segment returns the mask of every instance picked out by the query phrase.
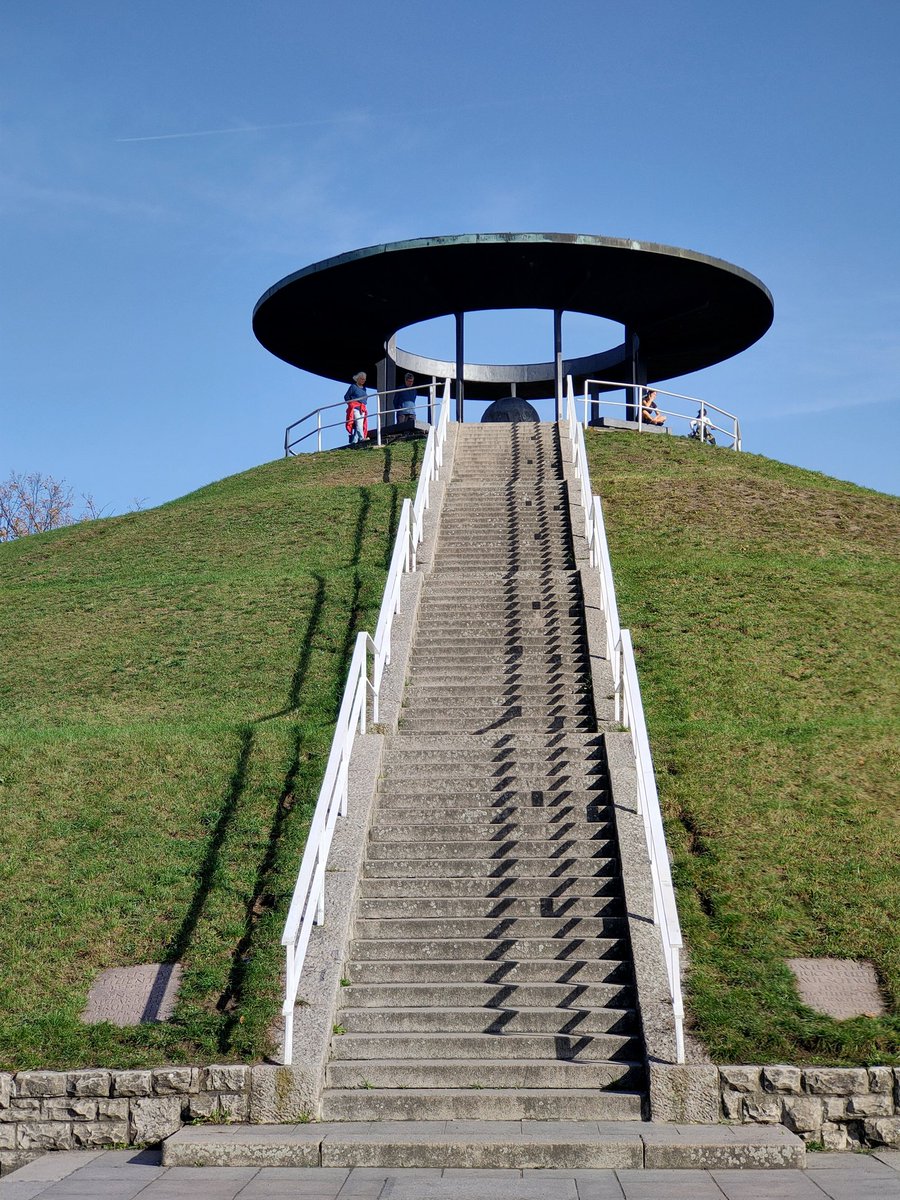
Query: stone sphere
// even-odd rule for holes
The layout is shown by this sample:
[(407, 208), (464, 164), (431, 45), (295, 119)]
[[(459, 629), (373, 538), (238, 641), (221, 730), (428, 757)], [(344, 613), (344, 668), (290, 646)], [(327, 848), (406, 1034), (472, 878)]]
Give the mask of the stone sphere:
[(521, 421), (539, 422), (540, 418), (535, 408), (526, 400), (520, 397), (510, 396), (492, 402), (484, 412), (481, 419), (482, 423), (507, 423)]

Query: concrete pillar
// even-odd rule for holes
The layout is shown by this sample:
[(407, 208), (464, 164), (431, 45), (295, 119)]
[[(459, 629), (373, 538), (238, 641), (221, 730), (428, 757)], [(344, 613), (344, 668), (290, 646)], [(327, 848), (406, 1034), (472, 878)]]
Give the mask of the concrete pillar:
[(455, 384), (456, 406), (456, 418), (461, 424), (464, 420), (464, 313), (458, 311), (455, 315), (456, 327), (456, 377)]

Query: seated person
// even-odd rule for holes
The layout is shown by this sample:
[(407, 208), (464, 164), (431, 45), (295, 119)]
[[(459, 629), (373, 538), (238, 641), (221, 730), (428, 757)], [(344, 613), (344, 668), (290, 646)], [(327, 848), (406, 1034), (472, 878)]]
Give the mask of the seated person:
[(666, 417), (659, 412), (656, 402), (657, 390), (651, 389), (644, 394), (641, 407), (641, 418), (643, 423), (647, 423), (655, 425), (664, 425)]

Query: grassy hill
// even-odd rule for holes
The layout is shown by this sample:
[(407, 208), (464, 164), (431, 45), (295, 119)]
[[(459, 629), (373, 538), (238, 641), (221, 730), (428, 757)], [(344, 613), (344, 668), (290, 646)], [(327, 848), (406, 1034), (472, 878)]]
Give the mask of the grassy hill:
[[(687, 440), (591, 432), (587, 441), (593, 481), (604, 502), (622, 624), (632, 628), (658, 783), (675, 864), (675, 880), (690, 964), (688, 999), (695, 1030), (719, 1062), (900, 1062), (900, 831), (898, 796), (897, 654), (900, 503), (894, 498), (755, 456), (701, 446)], [(784, 958), (826, 955), (872, 960), (879, 975), (891, 1015), (836, 1022), (800, 1006)]]
[[(401, 501), (414, 490), (419, 444), (369, 452), (340, 452), (279, 461), (217, 483), (155, 510), (94, 522), (0, 546), (0, 869), (5, 918), (0, 930), (0, 1067), (142, 1064), (258, 1057), (267, 1050), (267, 1028), (279, 1005), (280, 930), (319, 784), (356, 629), (374, 626)], [(89, 986), (98, 968), (178, 959), (186, 969), (174, 1022), (125, 1030), (79, 1023)]]
[[(280, 930), (319, 783), (356, 628), (373, 628), (401, 499), (412, 494), (420, 446), (359, 453), (335, 452), (270, 463), (157, 509), (0, 545), (0, 878), (6, 918), (0, 929), (0, 1069), (256, 1058), (267, 1050), (267, 1029), (280, 1004)], [(691, 966), (688, 999), (694, 1026), (718, 1061), (900, 1062), (900, 834), (896, 790), (896, 646), (900, 503), (885, 496), (768, 460), (672, 439), (605, 433), (587, 438), (595, 486), (603, 493), (623, 623), (633, 630)], [(174, 1022), (128, 1030), (79, 1023), (91, 980), (102, 967), (178, 959), (187, 972)], [(874, 961), (892, 1014), (837, 1023), (800, 1007), (783, 959), (827, 954)]]

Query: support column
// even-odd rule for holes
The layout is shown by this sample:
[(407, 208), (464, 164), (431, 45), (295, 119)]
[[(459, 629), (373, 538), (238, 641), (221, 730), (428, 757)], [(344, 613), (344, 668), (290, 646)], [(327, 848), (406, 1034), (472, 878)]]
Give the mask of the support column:
[(555, 408), (555, 421), (560, 421), (563, 405), (563, 376), (562, 339), (562, 310), (555, 308), (553, 329), (554, 345), (554, 386)]
[(640, 339), (633, 329), (626, 327), (625, 335), (629, 364), (630, 386), (626, 386), (625, 390), (626, 408), (626, 420), (636, 421), (642, 397), (641, 392), (647, 381), (646, 368), (640, 359), (639, 347)]
[(464, 420), (464, 312), (457, 312), (455, 316), (456, 326), (456, 379), (455, 383), (456, 405), (456, 418), (461, 424)]

